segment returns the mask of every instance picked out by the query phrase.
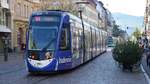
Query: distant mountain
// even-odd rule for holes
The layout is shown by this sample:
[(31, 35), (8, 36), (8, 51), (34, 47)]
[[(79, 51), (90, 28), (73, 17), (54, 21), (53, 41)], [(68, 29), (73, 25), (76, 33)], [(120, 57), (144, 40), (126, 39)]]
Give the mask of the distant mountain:
[(117, 23), (118, 24), (124, 26), (137, 27), (141, 27), (143, 24), (143, 16), (134, 16), (121, 13), (114, 13), (112, 14)]
[[(130, 36), (132, 34), (136, 27), (141, 28), (142, 31), (143, 29), (142, 30), (143, 22), (143, 18), (145, 17), (141, 16), (134, 16), (121, 13), (112, 13), (113, 16), (116, 22), (120, 27), (122, 29), (126, 30)], [(128, 30), (127, 28), (128, 26)]]

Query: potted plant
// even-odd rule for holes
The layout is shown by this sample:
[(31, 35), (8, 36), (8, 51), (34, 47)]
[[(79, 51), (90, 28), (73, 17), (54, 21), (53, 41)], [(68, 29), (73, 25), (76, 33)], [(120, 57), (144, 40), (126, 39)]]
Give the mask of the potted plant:
[(116, 61), (123, 66), (123, 70), (127, 69), (131, 71), (132, 71), (134, 65), (141, 61), (142, 54), (143, 50), (141, 47), (139, 47), (138, 43), (130, 41), (128, 41), (124, 43), (117, 43), (115, 47), (115, 49), (114, 47), (112, 54), (113, 52), (113, 57), (115, 61)]

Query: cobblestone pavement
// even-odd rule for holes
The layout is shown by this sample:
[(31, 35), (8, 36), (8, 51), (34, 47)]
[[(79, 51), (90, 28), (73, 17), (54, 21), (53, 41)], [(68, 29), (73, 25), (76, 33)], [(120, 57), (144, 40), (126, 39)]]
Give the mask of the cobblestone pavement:
[(24, 62), (24, 58), (23, 53), (9, 53), (8, 56), (8, 61), (5, 62), (4, 60), (4, 56), (3, 53), (0, 53), (0, 75), (3, 74), (17, 71), (18, 70), (26, 68), (25, 67)]
[[(55, 74), (41, 75), (31, 75), (26, 71), (24, 63), (22, 58), (17, 58), (20, 59), (19, 62), (15, 62), (16, 64), (11, 64), (11, 62), (7, 66), (7, 63), (1, 64), (0, 63), (0, 84), (148, 84), (146, 80), (142, 71), (132, 72), (134, 73), (128, 72), (129, 71), (124, 72), (120, 69), (113, 59), (110, 51), (107, 52), (86, 64), (77, 68), (74, 70), (67, 72)], [(11, 71), (7, 73), (8, 72), (3, 71), (4, 69), (2, 68), (8, 67), (13, 69), (12, 73)], [(1, 65), (5, 65), (6, 66), (2, 66), (1, 68)], [(20, 69), (15, 69), (18, 67)], [(14, 68), (13, 68), (15, 66), (18, 66)], [(13, 63), (13, 60), (12, 62)]]

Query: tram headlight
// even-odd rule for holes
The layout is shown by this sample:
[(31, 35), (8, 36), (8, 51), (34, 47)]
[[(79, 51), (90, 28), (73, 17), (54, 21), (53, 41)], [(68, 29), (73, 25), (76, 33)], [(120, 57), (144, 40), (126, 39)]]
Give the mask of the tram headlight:
[(46, 59), (52, 59), (53, 58), (53, 54), (49, 52), (46, 52), (45, 55)]
[(36, 54), (35, 53), (31, 53), (30, 56), (31, 59), (36, 59)]
[(33, 55), (30, 57), (33, 59), (35, 59), (35, 56)]

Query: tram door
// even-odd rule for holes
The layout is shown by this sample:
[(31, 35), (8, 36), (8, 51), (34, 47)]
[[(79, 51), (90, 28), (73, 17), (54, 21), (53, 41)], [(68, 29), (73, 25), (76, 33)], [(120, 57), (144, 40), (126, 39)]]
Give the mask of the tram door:
[(90, 48), (91, 58), (93, 58), (93, 41), (92, 32), (92, 28), (90, 26)]
[(74, 61), (76, 62), (72, 62), (74, 63), (73, 66), (80, 65), (78, 64), (83, 63), (83, 42), (82, 44), (83, 40), (83, 31), (80, 27), (80, 24), (74, 21), (74, 22), (71, 23), (71, 28), (72, 42), (72, 46), (71, 44), (72, 48), (72, 55), (73, 61)]

